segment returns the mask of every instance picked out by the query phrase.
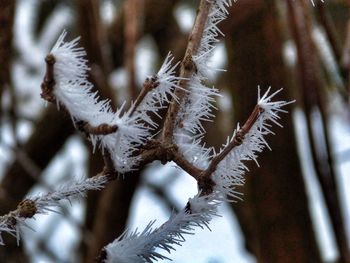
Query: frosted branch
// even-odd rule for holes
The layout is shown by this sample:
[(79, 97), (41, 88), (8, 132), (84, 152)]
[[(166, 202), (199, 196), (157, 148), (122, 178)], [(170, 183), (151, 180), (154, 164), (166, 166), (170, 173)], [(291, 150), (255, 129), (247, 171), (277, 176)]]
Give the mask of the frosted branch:
[(50, 211), (54, 211), (53, 208), (60, 206), (60, 202), (64, 200), (70, 201), (80, 197), (85, 197), (86, 192), (92, 190), (101, 190), (112, 178), (107, 175), (98, 175), (91, 178), (80, 180), (74, 180), (63, 185), (53, 192), (28, 198), (19, 203), (16, 210), (12, 211), (7, 214), (0, 217), (0, 244), (4, 245), (1, 235), (3, 233), (7, 233), (16, 237), (19, 243), (20, 235), (20, 227), (27, 226), (26, 221), (38, 214), (45, 214)]
[(214, 193), (206, 196), (197, 195), (189, 200), (187, 206), (177, 214), (173, 214), (166, 223), (157, 228), (153, 227), (155, 221), (150, 222), (144, 230), (140, 233), (137, 229), (133, 232), (129, 233), (125, 233), (104, 248), (105, 254), (104, 262), (111, 263), (129, 263), (150, 262), (169, 258), (160, 252), (161, 249), (169, 253), (186, 240), (184, 235), (192, 235), (196, 227), (204, 228), (208, 226), (213, 216), (218, 216), (217, 211), (218, 206), (222, 200), (220, 196)]
[(228, 138), (227, 142), (219, 153), (213, 158), (213, 162), (204, 174), (204, 178), (210, 175), (215, 184), (214, 189), (219, 191), (228, 196), (229, 200), (233, 200), (240, 199), (240, 194), (236, 189), (237, 186), (243, 185), (245, 180), (243, 176), (248, 169), (243, 162), (253, 160), (258, 164), (257, 159), (258, 153), (262, 152), (265, 147), (270, 148), (265, 139), (266, 136), (273, 133), (270, 128), (272, 123), (282, 127), (278, 121), (280, 120), (279, 113), (286, 113), (283, 107), (295, 101), (270, 101), (274, 96), (282, 90), (278, 90), (269, 96), (270, 87), (262, 97), (260, 96), (260, 88), (259, 91), (257, 105), (248, 119), (241, 129), (238, 124), (238, 126), (231, 138)]

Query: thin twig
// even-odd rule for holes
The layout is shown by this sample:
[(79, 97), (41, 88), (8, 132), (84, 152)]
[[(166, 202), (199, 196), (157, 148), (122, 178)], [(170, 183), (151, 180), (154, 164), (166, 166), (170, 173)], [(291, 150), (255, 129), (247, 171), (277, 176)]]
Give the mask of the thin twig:
[(217, 155), (211, 160), (210, 164), (206, 170), (205, 170), (201, 176), (202, 177), (207, 177), (211, 175), (215, 170), (217, 166), (232, 150), (234, 148), (237, 146), (241, 145), (243, 141), (245, 136), (250, 130), (254, 124), (258, 119), (263, 110), (259, 105), (256, 105), (249, 117), (245, 123), (240, 130), (238, 130), (230, 143)]
[(132, 106), (132, 108), (130, 112), (130, 116), (132, 116), (144, 99), (148, 93), (159, 85), (158, 81), (157, 83), (157, 78), (156, 76), (152, 76), (152, 77), (146, 79), (143, 85), (143, 87)]

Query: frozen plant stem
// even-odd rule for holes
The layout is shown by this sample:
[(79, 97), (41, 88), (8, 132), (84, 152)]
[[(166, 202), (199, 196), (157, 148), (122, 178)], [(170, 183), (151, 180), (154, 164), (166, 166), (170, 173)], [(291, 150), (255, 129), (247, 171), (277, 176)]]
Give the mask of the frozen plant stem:
[[(139, 95), (129, 109), (125, 109), (125, 103), (116, 112), (112, 109), (108, 100), (100, 100), (91, 83), (87, 80), (89, 68), (85, 50), (78, 46), (79, 37), (67, 43), (65, 30), (46, 58), (46, 72), (42, 85), (42, 98), (55, 104), (69, 113), (77, 129), (85, 133), (90, 139), (94, 147), (100, 147), (103, 152), (105, 166), (101, 174), (85, 180), (76, 182), (52, 193), (24, 200), (16, 210), (0, 217), (0, 232), (14, 233), (19, 238), (18, 227), (27, 219), (48, 211), (62, 200), (69, 200), (73, 197), (82, 195), (89, 190), (99, 190), (111, 181), (117, 178), (118, 174), (140, 169), (145, 165), (158, 159), (163, 164), (173, 161), (197, 181), (198, 193), (194, 198), (190, 198), (185, 208), (171, 218), (159, 228), (153, 228), (151, 222), (141, 234), (137, 231), (119, 237), (102, 251), (101, 261), (124, 263), (152, 262), (158, 259), (168, 258), (154, 250), (158, 248), (168, 251), (185, 241), (184, 235), (193, 233), (194, 227), (207, 227), (213, 216), (217, 215), (217, 206), (224, 200), (232, 200), (237, 197), (236, 187), (244, 184), (243, 176), (247, 169), (244, 162), (251, 160), (256, 161), (257, 156), (267, 145), (264, 136), (273, 133), (270, 129), (270, 121), (278, 125), (278, 113), (286, 111), (281, 108), (291, 102), (271, 100), (279, 91), (269, 95), (270, 88), (260, 99), (260, 89), (257, 104), (243, 127), (236, 130), (218, 154), (211, 148), (206, 148), (202, 140), (205, 130), (201, 122), (211, 120), (216, 116), (212, 112), (218, 89), (206, 87), (208, 62), (221, 33), (217, 25), (228, 16), (227, 7), (231, 5), (231, 0), (201, 0), (194, 25), (189, 37), (188, 44), (181, 66), (179, 76), (174, 75), (178, 63), (173, 64), (173, 56), (169, 53), (157, 74), (146, 79)], [(153, 115), (159, 116), (158, 110), (168, 107), (163, 128), (158, 120), (152, 119)], [(154, 136), (157, 129), (163, 130), (158, 139)]]
[(215, 170), (218, 164), (231, 152), (234, 147), (241, 145), (243, 141), (245, 136), (250, 130), (259, 117), (260, 115), (264, 110), (258, 105), (256, 105), (249, 117), (245, 123), (242, 127), (235, 135), (232, 141), (217, 155), (212, 159), (209, 166), (201, 175), (200, 179), (203, 177), (209, 177)]
[(163, 142), (171, 143), (172, 141), (173, 134), (176, 117), (178, 114), (181, 103), (183, 99), (186, 95), (186, 88), (188, 84), (189, 80), (196, 71), (196, 66), (193, 60), (193, 56), (196, 54), (201, 42), (206, 23), (208, 19), (209, 12), (212, 5), (212, 1), (201, 0), (197, 13), (196, 19), (191, 33), (189, 37), (188, 44), (182, 63), (181, 61), (180, 75), (180, 79), (178, 85), (183, 89), (176, 89), (175, 94), (178, 99), (178, 102), (173, 99), (169, 107), (166, 117), (163, 129), (162, 138)]
[[(54, 55), (50, 54), (45, 57), (46, 68), (46, 72), (43, 81), (41, 85), (41, 91), (42, 89), (41, 97), (45, 100), (52, 103), (57, 103), (53, 91), (54, 87), (56, 83), (54, 76), (54, 66), (56, 61)], [(90, 134), (95, 135), (105, 135), (113, 133), (117, 131), (119, 127), (116, 125), (109, 125), (105, 123), (101, 124), (97, 126), (94, 126), (87, 122), (83, 121), (76, 121), (75, 124), (78, 130), (88, 135)], [(65, 105), (60, 105), (60, 107), (67, 111), (64, 106)]]

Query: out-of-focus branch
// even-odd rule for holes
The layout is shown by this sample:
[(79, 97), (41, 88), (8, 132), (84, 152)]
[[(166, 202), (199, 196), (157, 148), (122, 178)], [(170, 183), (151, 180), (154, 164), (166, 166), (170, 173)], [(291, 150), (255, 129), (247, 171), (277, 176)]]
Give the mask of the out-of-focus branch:
[[(294, 1), (288, 0), (288, 4), (290, 17), (290, 24), (292, 29), (292, 33), (297, 47), (301, 85), (299, 85), (303, 99), (302, 103), (306, 113), (309, 140), (311, 145), (311, 149), (315, 170), (323, 192), (335, 235), (341, 262), (350, 262), (349, 246), (346, 235), (345, 227), (339, 200), (339, 193), (337, 189), (334, 167), (334, 163), (330, 147), (329, 133), (327, 126), (327, 117), (321, 96), (322, 88), (319, 77), (319, 70), (310, 35), (310, 22), (307, 18), (306, 2), (300, 1)], [(312, 111), (318, 108), (321, 115), (322, 127), (321, 131), (324, 139), (323, 143), (327, 152), (318, 152), (315, 144), (320, 142), (315, 138), (315, 134), (312, 132), (313, 124), (311, 117)]]
[(10, 83), (10, 75), (12, 55), (13, 54), (12, 49), (13, 24), (14, 18), (14, 13), (16, 1), (12, 0), (6, 0), (0, 2), (0, 63), (1, 67), (0, 74), (0, 102), (1, 100), (1, 96), (3, 92), (8, 86)]
[(116, 108), (116, 97), (109, 86), (108, 81), (108, 75), (112, 69), (112, 65), (109, 52), (110, 52), (105, 29), (101, 22), (100, 13), (100, 1), (96, 0), (77, 0), (78, 26), (79, 31), (82, 40), (82, 44), (86, 50), (91, 66), (91, 81), (95, 84), (95, 88), (99, 91), (103, 98), (109, 98), (112, 102), (111, 107)]
[(338, 38), (336, 34), (335, 26), (329, 14), (327, 9), (327, 5), (321, 2), (317, 2), (317, 8), (320, 20), (320, 22), (324, 28), (332, 50), (337, 62), (337, 65), (341, 66), (342, 49)]
[(346, 36), (343, 51), (341, 64), (345, 71), (346, 71), (347, 81), (346, 86), (347, 84), (347, 99), (349, 104), (350, 102), (350, 18), (348, 22), (347, 21), (346, 32)]
[(143, 0), (127, 0), (124, 4), (124, 35), (125, 43), (124, 56), (124, 60), (125, 68), (128, 74), (128, 88), (131, 100), (132, 99), (136, 98), (138, 91), (136, 83), (135, 61), (135, 57), (137, 41), (140, 29), (141, 19), (142, 18)]
[(12, 130), (12, 135), (16, 144), (18, 144), (16, 133), (17, 121), (17, 95), (14, 87), (11, 82), (11, 73), (13, 54), (12, 42), (13, 34), (14, 13), (15, 9), (16, 1), (10, 1), (6, 0), (0, 2), (0, 63), (1, 67), (0, 78), (0, 117), (4, 116), (3, 115), (2, 110), (4, 109), (1, 104), (2, 100), (2, 94), (6, 89), (10, 97), (10, 103), (8, 109), (8, 116), (10, 120), (10, 126)]

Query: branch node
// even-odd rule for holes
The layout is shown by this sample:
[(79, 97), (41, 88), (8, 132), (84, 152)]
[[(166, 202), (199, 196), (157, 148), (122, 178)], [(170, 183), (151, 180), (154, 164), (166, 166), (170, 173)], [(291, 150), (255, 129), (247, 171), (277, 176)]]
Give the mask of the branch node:
[(19, 214), (18, 212), (19, 217), (26, 218), (31, 218), (36, 214), (37, 210), (37, 209), (36, 205), (34, 201), (29, 199), (25, 199), (18, 204), (17, 208), (19, 212)]

